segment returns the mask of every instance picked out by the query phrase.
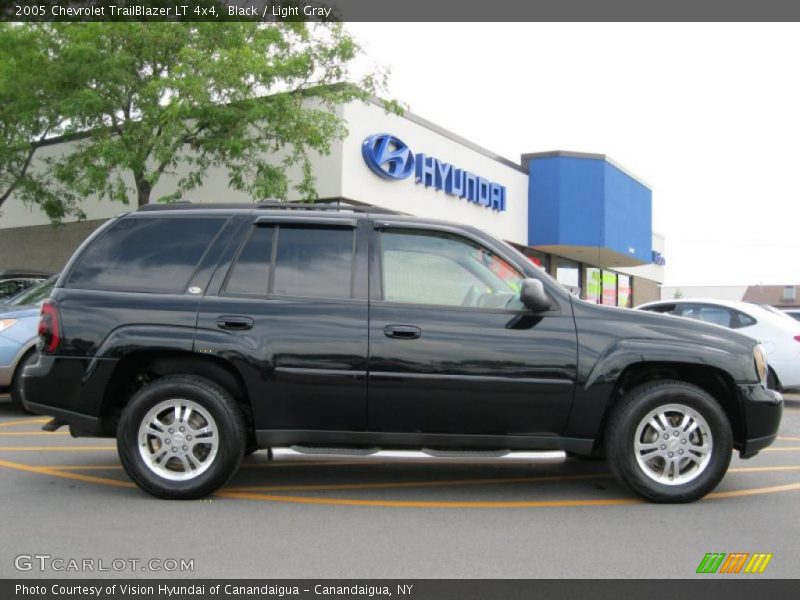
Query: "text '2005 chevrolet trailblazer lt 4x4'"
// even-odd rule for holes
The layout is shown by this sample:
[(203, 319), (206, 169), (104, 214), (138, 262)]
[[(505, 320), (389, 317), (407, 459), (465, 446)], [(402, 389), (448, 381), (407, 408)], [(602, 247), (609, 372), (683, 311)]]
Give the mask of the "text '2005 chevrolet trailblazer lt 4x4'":
[(73, 435), (116, 436), (120, 459), (129, 476), (145, 491), (164, 498), (189, 499), (210, 495), (235, 473), (245, 454), (265, 447), (276, 453), (325, 453), (364, 457), (432, 457), (466, 461), (551, 460), (567, 456), (605, 456), (618, 479), (640, 496), (655, 502), (692, 502), (715, 488), (725, 474), (734, 448), (749, 458), (776, 439), (783, 399), (765, 385), (767, 366), (763, 349), (749, 338), (723, 328), (669, 316), (594, 305), (576, 299), (507, 244), (470, 227), (390, 213), (379, 208), (336, 205), (200, 205), (181, 204), (146, 207), (110, 221), (85, 242), (67, 265), (42, 311), (38, 360), (23, 371), (23, 399), (29, 409), (69, 425)]

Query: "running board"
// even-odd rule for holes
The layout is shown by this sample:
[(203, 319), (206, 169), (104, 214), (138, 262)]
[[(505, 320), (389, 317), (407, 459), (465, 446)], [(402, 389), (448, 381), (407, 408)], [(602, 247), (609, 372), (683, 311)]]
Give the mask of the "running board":
[(270, 456), (275, 460), (300, 457), (319, 456), (360, 460), (406, 460), (410, 461), (425, 460), (436, 460), (446, 462), (473, 463), (504, 463), (513, 462), (536, 463), (560, 463), (566, 459), (566, 454), (563, 450), (530, 451), (495, 450), (487, 451), (474, 450), (454, 451), (429, 449), (413, 450), (385, 450), (377, 448), (351, 448), (295, 446), (288, 447), (272, 447)]

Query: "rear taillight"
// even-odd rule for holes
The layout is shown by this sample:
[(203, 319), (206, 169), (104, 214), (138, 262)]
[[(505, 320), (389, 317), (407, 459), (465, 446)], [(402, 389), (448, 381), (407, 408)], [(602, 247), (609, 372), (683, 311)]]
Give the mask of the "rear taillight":
[(50, 354), (54, 353), (60, 344), (61, 338), (60, 324), (57, 306), (53, 299), (46, 299), (42, 305), (38, 333), (40, 340), (40, 352)]
[(800, 335), (796, 335), (798, 336), (794, 336), (794, 340), (800, 342)]

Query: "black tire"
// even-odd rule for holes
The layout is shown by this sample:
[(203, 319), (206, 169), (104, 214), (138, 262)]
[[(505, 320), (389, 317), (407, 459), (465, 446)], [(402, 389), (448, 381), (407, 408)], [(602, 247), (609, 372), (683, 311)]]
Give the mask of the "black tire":
[(19, 362), (15, 371), (9, 391), (11, 402), (13, 407), (28, 414), (34, 414), (25, 407), (22, 400), (21, 379), (22, 372), (27, 365), (31, 364), (38, 359), (38, 353), (34, 350), (30, 350)]
[[(606, 426), (605, 435), (606, 454), (611, 470), (620, 482), (632, 491), (649, 501), (661, 503), (685, 503), (694, 501), (704, 496), (715, 488), (724, 476), (731, 460), (733, 440), (731, 425), (723, 409), (713, 397), (697, 386), (681, 381), (664, 380), (639, 386), (625, 395), (613, 409)], [(660, 483), (647, 474), (646, 466), (640, 465), (634, 445), (637, 435), (637, 429), (650, 413), (661, 407), (675, 404), (688, 407), (705, 420), (712, 440), (710, 457), (702, 470), (695, 463), (683, 461), (684, 469), (695, 469), (700, 472), (688, 476), (694, 478), (682, 483)], [(666, 459), (652, 458), (649, 465), (666, 465)], [(659, 434), (659, 451), (666, 453), (670, 448), (660, 444), (661, 438)], [(679, 427), (671, 425), (665, 429), (678, 431)], [(676, 475), (675, 466), (667, 474)], [(664, 431), (665, 435), (673, 436), (673, 431)], [(677, 446), (675, 453), (685, 447)], [(657, 430), (651, 427), (651, 434)]]
[[(245, 421), (240, 409), (230, 393), (218, 384), (208, 379), (192, 375), (173, 375), (157, 379), (137, 392), (125, 407), (118, 426), (117, 441), (119, 457), (126, 472), (141, 489), (159, 498), (188, 500), (206, 497), (225, 484), (237, 471), (244, 455), (247, 436)], [(197, 404), (213, 418), (217, 431), (218, 443), (216, 454), (210, 462), (206, 470), (190, 479), (177, 481), (161, 476), (146, 465), (139, 447), (139, 427), (152, 408), (169, 399), (187, 400)], [(161, 462), (169, 462), (168, 457)]]

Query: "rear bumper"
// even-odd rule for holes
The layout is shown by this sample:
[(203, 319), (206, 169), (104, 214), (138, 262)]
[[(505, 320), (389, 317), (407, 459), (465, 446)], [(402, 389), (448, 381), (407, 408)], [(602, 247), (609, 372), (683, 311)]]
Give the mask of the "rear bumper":
[(102, 408), (106, 387), (117, 360), (90, 359), (39, 355), (38, 361), (26, 367), (22, 374), (22, 398), (24, 406), (32, 412), (61, 419), (74, 429), (90, 435), (104, 433)]
[(781, 394), (775, 391), (767, 389), (759, 384), (740, 384), (739, 387), (745, 419), (745, 430), (746, 438), (739, 448), (741, 458), (749, 458), (756, 455), (760, 450), (772, 444), (776, 439), (782, 415), (783, 405), (783, 398)]

